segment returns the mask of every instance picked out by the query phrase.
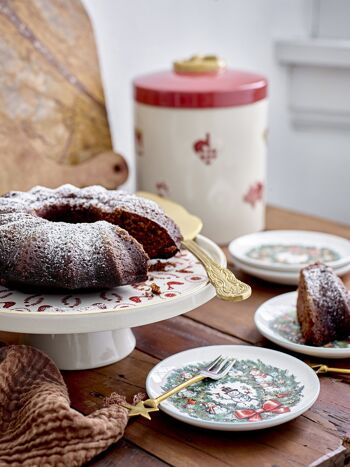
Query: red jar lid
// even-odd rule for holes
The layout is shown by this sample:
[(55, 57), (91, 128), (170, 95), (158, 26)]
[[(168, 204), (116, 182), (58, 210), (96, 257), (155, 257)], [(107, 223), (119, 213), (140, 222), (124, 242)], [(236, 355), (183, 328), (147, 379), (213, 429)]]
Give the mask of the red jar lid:
[(267, 81), (264, 76), (249, 72), (224, 68), (220, 60), (217, 67), (203, 66), (193, 67), (193, 58), (184, 62), (176, 62), (173, 71), (166, 71), (140, 76), (134, 80), (134, 97), (137, 102), (152, 106), (176, 108), (209, 108), (230, 107), (250, 104), (263, 99), (267, 96)]

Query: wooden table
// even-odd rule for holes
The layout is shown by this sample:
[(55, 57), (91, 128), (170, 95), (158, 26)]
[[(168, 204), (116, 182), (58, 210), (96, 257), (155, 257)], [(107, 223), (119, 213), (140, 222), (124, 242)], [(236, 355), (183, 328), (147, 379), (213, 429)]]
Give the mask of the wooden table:
[[(127, 428), (124, 439), (90, 462), (90, 466), (155, 466), (170, 465), (191, 467), (198, 466), (291, 466), (341, 466), (350, 461), (350, 377), (338, 377), (322, 376), (321, 381), (321, 392), (318, 400), (310, 410), (295, 420), (275, 428), (254, 432), (230, 433), (210, 431), (193, 427), (177, 421), (160, 412), (152, 416), (152, 420), (132, 419)], [(278, 294), (290, 291), (293, 287), (270, 284), (241, 273), (233, 267), (237, 276), (252, 285), (253, 295), (249, 300), (239, 303), (229, 303), (215, 299), (203, 306), (185, 315), (162, 322), (133, 329), (137, 338), (137, 347), (132, 354), (121, 362), (95, 370), (64, 372), (64, 377), (68, 386), (73, 407), (86, 415), (101, 406), (103, 398), (114, 391), (124, 394), (131, 399), (132, 395), (144, 389), (147, 373), (160, 360), (177, 352), (194, 347), (215, 344), (246, 344), (278, 348), (262, 337), (256, 329), (253, 320), (255, 310), (264, 301)], [(350, 239), (350, 228), (336, 224), (274, 208), (268, 208), (267, 219), (268, 228), (304, 229), (317, 230), (341, 235)], [(342, 367), (350, 367), (350, 359), (331, 362)], [(344, 279), (350, 287), (350, 274)]]

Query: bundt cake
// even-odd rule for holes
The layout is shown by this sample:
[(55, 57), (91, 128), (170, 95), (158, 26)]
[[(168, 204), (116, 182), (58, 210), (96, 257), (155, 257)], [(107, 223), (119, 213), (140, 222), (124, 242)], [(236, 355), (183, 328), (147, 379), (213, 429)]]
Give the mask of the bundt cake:
[(330, 267), (320, 263), (316, 263), (301, 269), (299, 282), (297, 304), (297, 316), (301, 327), (301, 331), (306, 344), (320, 346), (328, 343), (334, 340), (343, 339), (350, 335), (350, 296), (349, 292), (341, 281)]
[(180, 247), (181, 235), (177, 226), (159, 207), (156, 203), (119, 190), (107, 190), (100, 186), (95, 186), (79, 189), (71, 185), (64, 185), (56, 189), (50, 189), (38, 186), (27, 192), (12, 191), (0, 197), (0, 278), (4, 282), (51, 288), (76, 289), (87, 288), (106, 288), (140, 282), (147, 279), (147, 262), (149, 258), (166, 258), (175, 254)]

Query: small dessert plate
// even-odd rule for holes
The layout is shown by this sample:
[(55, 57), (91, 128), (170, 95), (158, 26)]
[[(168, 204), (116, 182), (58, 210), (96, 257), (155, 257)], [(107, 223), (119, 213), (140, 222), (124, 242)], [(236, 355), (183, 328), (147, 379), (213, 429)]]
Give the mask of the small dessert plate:
[(343, 268), (350, 265), (350, 241), (344, 238), (333, 235), (318, 232), (293, 230), (272, 230), (243, 236), (238, 238), (230, 243), (229, 250), (234, 260), (252, 267), (267, 270), (289, 272), (297, 272), (305, 265), (319, 261), (327, 264), (334, 269)]
[(350, 358), (350, 335), (347, 340), (341, 341), (334, 341), (321, 347), (318, 347), (304, 344), (297, 319), (296, 310), (297, 292), (292, 292), (279, 295), (263, 303), (257, 310), (255, 314), (255, 324), (263, 336), (280, 346), (299, 353), (324, 358)]
[(226, 376), (217, 381), (206, 379), (181, 391), (160, 404), (160, 409), (169, 415), (188, 424), (208, 429), (228, 431), (246, 431), (262, 429), (282, 424), (296, 418), (310, 408), (317, 399), (320, 387), (318, 378), (314, 371), (304, 363), (294, 357), (269, 349), (236, 345), (217, 345), (197, 348), (178, 353), (160, 362), (149, 373), (146, 382), (148, 396), (154, 398), (191, 377), (219, 355), (232, 357), (236, 359), (234, 366)]
[[(298, 285), (300, 271), (287, 271), (287, 272), (254, 267), (250, 265), (245, 264), (234, 258), (234, 263), (236, 267), (249, 274), (260, 279), (271, 282), (276, 283), (288, 285)], [(350, 271), (350, 262), (349, 264), (334, 270), (334, 273), (341, 277)]]

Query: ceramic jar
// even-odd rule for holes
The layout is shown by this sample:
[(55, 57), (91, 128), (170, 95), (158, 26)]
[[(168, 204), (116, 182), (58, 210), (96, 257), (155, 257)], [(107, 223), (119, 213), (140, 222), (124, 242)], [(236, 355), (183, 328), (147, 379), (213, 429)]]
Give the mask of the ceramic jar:
[(137, 163), (138, 189), (159, 194), (178, 202), (204, 221), (203, 234), (221, 244), (226, 243), (236, 237), (263, 229), (265, 217), (265, 178), (267, 99), (267, 81), (262, 75), (226, 68), (221, 60), (216, 57), (194, 57), (185, 61), (175, 62), (173, 70), (146, 75), (134, 79), (135, 113), (135, 143)]

